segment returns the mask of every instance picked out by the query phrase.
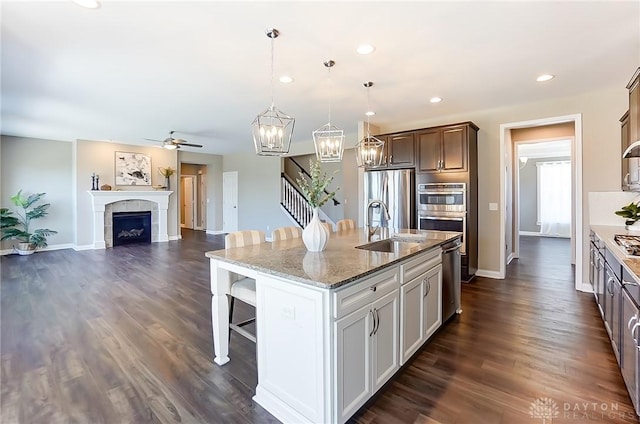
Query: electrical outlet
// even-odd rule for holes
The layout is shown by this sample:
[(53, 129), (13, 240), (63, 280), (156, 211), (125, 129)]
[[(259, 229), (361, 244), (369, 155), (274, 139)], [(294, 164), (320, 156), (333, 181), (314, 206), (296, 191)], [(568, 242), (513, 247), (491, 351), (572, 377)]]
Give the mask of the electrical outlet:
[(498, 204), (496, 203), (489, 203), (489, 210), (493, 211), (497, 211), (498, 209)]
[(295, 307), (291, 306), (283, 306), (281, 312), (281, 313), (284, 318), (292, 319), (291, 320), (295, 319)]

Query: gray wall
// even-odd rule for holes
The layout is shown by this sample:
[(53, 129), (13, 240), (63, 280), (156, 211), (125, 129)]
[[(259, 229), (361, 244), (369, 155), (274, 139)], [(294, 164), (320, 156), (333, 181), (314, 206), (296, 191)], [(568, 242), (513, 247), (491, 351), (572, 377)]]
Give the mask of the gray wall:
[(545, 158), (531, 158), (527, 161), (526, 165), (519, 170), (519, 195), (520, 231), (529, 232), (540, 232), (540, 227), (537, 223), (537, 168), (536, 164), (540, 162), (557, 161), (566, 161), (572, 159), (569, 157), (549, 157)]
[(223, 157), (220, 155), (214, 155), (180, 151), (178, 158), (181, 164), (195, 164), (207, 166), (206, 175), (207, 216), (205, 224), (207, 232), (217, 232), (222, 230), (222, 185)]
[[(74, 240), (74, 229), (73, 168), (72, 153), (73, 143), (38, 139), (6, 136), (0, 136), (0, 158), (0, 205), (15, 211), (16, 207), (10, 202), (10, 197), (22, 189), (24, 194), (46, 192), (42, 202), (51, 204), (48, 216), (32, 222), (32, 229), (48, 228), (59, 232), (48, 239), (50, 247), (58, 245), (71, 245)], [(3, 241), (1, 249), (9, 249), (13, 246), (13, 241)]]
[(271, 237), (271, 232), (274, 228), (293, 225), (280, 208), (281, 172), (282, 166), (280, 157), (258, 156), (254, 153), (227, 155), (223, 157), (223, 172), (238, 171), (238, 230), (247, 230), (252, 229), (265, 231), (267, 237)]

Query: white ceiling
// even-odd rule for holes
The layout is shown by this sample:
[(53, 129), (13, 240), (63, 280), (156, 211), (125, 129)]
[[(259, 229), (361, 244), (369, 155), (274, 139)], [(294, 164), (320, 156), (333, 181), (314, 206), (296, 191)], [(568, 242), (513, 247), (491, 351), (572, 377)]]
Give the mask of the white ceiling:
[[(83, 9), (69, 1), (1, 2), (2, 134), (60, 140), (90, 139), (145, 145), (144, 138), (164, 139), (172, 129), (176, 136), (206, 147), (186, 150), (222, 154), (253, 151), (250, 124), (270, 103), (270, 43), (264, 29), (275, 26), (282, 34), (275, 42), (275, 74), (290, 73), (296, 81), (288, 85), (275, 82), (275, 105), (296, 118), (293, 143), (311, 140), (311, 131), (326, 123), (330, 99), (333, 105), (332, 122), (349, 133), (348, 146), (356, 145), (357, 121), (366, 120), (367, 94), (362, 82), (373, 81), (370, 104), (377, 113), (370, 122), (383, 125), (574, 95), (607, 87), (623, 88), (640, 63), (640, 1), (532, 2), (317, 2), (105, 1), (98, 10)], [(374, 54), (359, 56), (354, 49), (364, 40), (377, 46)], [(324, 60), (330, 58), (337, 62), (331, 73), (333, 84), (330, 97)], [(554, 80), (543, 84), (533, 81), (541, 72), (558, 75)], [(444, 98), (442, 104), (429, 104), (432, 95)]]

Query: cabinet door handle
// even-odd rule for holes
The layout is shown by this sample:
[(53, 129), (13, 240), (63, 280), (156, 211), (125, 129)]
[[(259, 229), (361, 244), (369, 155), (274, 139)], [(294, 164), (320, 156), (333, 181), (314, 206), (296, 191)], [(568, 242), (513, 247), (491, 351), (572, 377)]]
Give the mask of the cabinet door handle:
[(425, 277), (422, 281), (427, 287), (423, 296), (423, 297), (427, 297), (427, 294), (428, 296), (430, 290), (430, 286), (429, 283), (428, 278)]
[(627, 326), (629, 330), (630, 328), (631, 330), (631, 326), (633, 321), (637, 321), (638, 320), (638, 316), (637, 315), (633, 315), (635, 316), (632, 316), (628, 322)]
[(631, 332), (631, 336), (636, 344), (637, 343), (638, 343), (637, 337), (634, 337), (636, 331), (639, 326), (640, 328), (640, 323), (637, 323), (632, 327)]
[(607, 281), (607, 292), (611, 295), (609, 296), (613, 296), (612, 284), (614, 280), (613, 277), (609, 277), (609, 278)]
[(376, 321), (375, 316), (374, 310), (370, 310), (370, 311), (372, 318), (372, 322), (373, 326), (371, 331), (370, 332), (369, 337), (370, 337), (374, 334), (375, 330), (375, 325)]
[(371, 288), (370, 286), (370, 290), (373, 292), (376, 292), (377, 288), (376, 286), (372, 286)]
[(639, 286), (640, 284), (639, 284), (636, 282), (635, 281), (631, 282), (623, 280), (622, 285), (624, 286), (626, 285)]
[(378, 334), (378, 328), (380, 328), (380, 315), (378, 315), (378, 309), (374, 307), (373, 312), (375, 312), (376, 316), (375, 324), (373, 328), (373, 334)]

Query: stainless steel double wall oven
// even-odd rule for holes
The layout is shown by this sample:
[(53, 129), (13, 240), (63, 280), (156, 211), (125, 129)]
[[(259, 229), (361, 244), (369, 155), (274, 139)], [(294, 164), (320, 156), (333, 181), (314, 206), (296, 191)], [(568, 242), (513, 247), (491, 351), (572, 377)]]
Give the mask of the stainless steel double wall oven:
[(469, 230), (474, 227), (469, 223), (470, 215), (469, 210), (468, 185), (464, 182), (430, 182), (417, 184), (417, 229), (426, 230), (455, 231), (463, 234), (460, 252), (462, 256), (462, 281), (468, 281), (472, 279), (476, 270), (477, 256), (477, 250), (472, 248), (475, 241), (474, 233), (470, 235)]
[(427, 183), (418, 185), (418, 229), (423, 230), (431, 230), (454, 231), (463, 233), (461, 253), (465, 253), (466, 228), (466, 183)]

